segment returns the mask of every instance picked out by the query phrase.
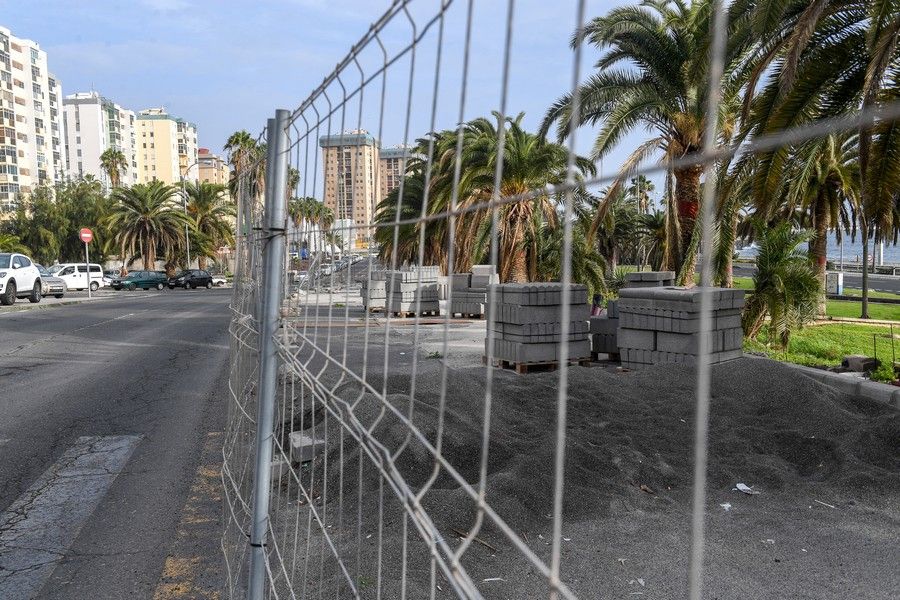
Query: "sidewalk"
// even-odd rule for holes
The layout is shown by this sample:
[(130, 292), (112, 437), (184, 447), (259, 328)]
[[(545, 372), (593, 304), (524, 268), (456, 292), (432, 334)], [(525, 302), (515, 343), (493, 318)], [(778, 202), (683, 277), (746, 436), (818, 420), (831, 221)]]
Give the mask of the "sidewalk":
[(87, 292), (69, 292), (63, 298), (47, 297), (42, 298), (41, 302), (33, 304), (26, 299), (18, 299), (12, 306), (0, 306), (0, 315), (30, 310), (51, 308), (89, 302), (100, 301), (114, 298), (121, 297), (121, 293), (110, 290), (110, 291), (99, 290), (93, 293), (91, 298), (88, 297)]

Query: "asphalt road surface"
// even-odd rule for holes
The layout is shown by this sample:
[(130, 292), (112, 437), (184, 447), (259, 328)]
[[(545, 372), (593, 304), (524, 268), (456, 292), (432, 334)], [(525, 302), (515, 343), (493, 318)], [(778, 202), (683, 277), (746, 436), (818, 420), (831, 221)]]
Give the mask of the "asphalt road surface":
[[(209, 597), (200, 591), (217, 587), (215, 570), (202, 567), (221, 564), (218, 533), (221, 515), (213, 470), (224, 419), (227, 378), (229, 290), (128, 293), (116, 299), (0, 314), (0, 598), (91, 599)], [(205, 578), (192, 588), (171, 583), (174, 579), (194, 576), (179, 572), (178, 557), (187, 550), (195, 576)]]

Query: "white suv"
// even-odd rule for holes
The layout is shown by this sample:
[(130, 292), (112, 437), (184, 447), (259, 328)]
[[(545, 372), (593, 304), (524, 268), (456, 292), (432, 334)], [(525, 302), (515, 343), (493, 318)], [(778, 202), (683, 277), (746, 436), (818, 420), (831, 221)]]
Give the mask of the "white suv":
[(39, 272), (31, 259), (21, 254), (13, 253), (0, 253), (0, 304), (7, 305), (12, 305), (17, 298), (28, 298), (30, 302), (35, 303), (40, 302), (42, 295), (42, 285)]

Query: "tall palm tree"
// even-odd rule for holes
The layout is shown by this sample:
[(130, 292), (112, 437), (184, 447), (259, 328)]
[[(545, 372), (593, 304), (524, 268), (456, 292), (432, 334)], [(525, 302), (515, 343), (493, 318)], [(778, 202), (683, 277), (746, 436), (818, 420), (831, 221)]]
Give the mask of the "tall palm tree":
[(630, 184), (626, 190), (626, 195), (635, 201), (641, 214), (649, 214), (652, 202), (651, 194), (655, 189), (655, 185), (645, 175), (641, 174), (636, 177), (632, 178)]
[(184, 234), (185, 226), (191, 227), (192, 221), (178, 206), (175, 201), (176, 191), (174, 187), (157, 181), (147, 184), (139, 184), (129, 188), (119, 188), (112, 194), (115, 202), (106, 223), (114, 233), (123, 256), (134, 256), (139, 253), (145, 269), (153, 269), (159, 251), (164, 256), (170, 256), (174, 249), (183, 247), (185, 243)]
[[(654, 136), (639, 145), (626, 160), (607, 198), (612, 198), (640, 164), (655, 153), (660, 153), (665, 164), (696, 154), (702, 149), (705, 128), (709, 125), (707, 106), (709, 67), (708, 52), (711, 45), (711, 19), (714, 0), (645, 0), (638, 5), (615, 8), (604, 16), (595, 18), (573, 36), (572, 44), (589, 43), (604, 51), (596, 66), (597, 71), (578, 89), (581, 108), (576, 125), (600, 125), (591, 156), (595, 161), (606, 157), (628, 133), (638, 128), (647, 128)], [(729, 41), (725, 55), (721, 109), (717, 117), (721, 143), (730, 140), (736, 125), (738, 102), (747, 70), (759, 60), (757, 48), (750, 43), (748, 27), (741, 25), (747, 2), (740, 0), (729, 6)], [(680, 229), (680, 246), (675, 253), (684, 280), (693, 280), (693, 264), (681, 264), (693, 237), (701, 196), (702, 164), (674, 168), (674, 197)], [(541, 133), (547, 133), (555, 124), (557, 137), (560, 141), (568, 135), (572, 113), (572, 95), (566, 93), (551, 106), (541, 126)]]
[(265, 163), (265, 144), (260, 144), (245, 130), (240, 130), (230, 135), (223, 149), (229, 153), (229, 162), (232, 168), (229, 183), (229, 189), (232, 197), (237, 198), (238, 194), (238, 185), (241, 179), (245, 178), (249, 186), (247, 193), (257, 197), (261, 194), (264, 183)]
[(100, 166), (109, 178), (112, 189), (120, 186), (122, 174), (127, 171), (128, 163), (125, 154), (120, 150), (113, 148), (107, 148), (100, 156)]
[(759, 252), (757, 256), (757, 269), (754, 275), (754, 290), (749, 296), (743, 315), (744, 332), (748, 337), (755, 338), (768, 321), (769, 340), (784, 348), (788, 345), (791, 331), (815, 318), (819, 283), (812, 265), (799, 246), (810, 238), (810, 234), (805, 231), (793, 231), (790, 222), (783, 221), (771, 228), (757, 220), (756, 229)]
[(193, 229), (198, 237), (197, 243), (192, 245), (198, 258), (198, 265), (200, 269), (206, 269), (207, 263), (207, 258), (215, 258), (219, 247), (234, 244), (234, 232), (233, 225), (235, 214), (235, 209), (233, 203), (227, 199), (225, 186), (220, 184), (187, 182), (185, 186), (186, 203), (188, 215), (193, 222)]
[[(745, 112), (749, 118), (748, 134), (761, 135), (807, 124), (815, 120), (872, 108), (896, 99), (900, 90), (900, 42), (900, 0), (787, 0), (783, 2), (760, 2), (750, 14), (756, 32), (763, 34), (779, 47), (760, 67), (760, 74), (769, 73), (769, 79), (757, 97), (750, 87), (745, 102)], [(863, 246), (863, 262), (867, 265), (869, 236), (874, 236), (877, 241), (890, 238), (897, 227), (894, 217), (894, 204), (900, 177), (900, 132), (894, 122), (880, 121), (873, 126), (863, 123), (858, 136), (859, 222)], [(763, 192), (777, 187), (788, 164), (791, 148), (786, 147), (766, 154), (761, 162), (766, 174), (761, 179)], [(868, 269), (863, 269), (862, 317), (868, 317)]]

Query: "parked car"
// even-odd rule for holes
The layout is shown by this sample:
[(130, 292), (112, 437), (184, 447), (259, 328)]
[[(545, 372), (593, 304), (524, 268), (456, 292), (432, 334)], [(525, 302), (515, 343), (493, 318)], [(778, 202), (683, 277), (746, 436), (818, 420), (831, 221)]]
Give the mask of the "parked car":
[(212, 281), (214, 286), (219, 287), (223, 286), (227, 283), (227, 279), (223, 276), (219, 275), (213, 275), (212, 277)]
[(154, 271), (132, 271), (127, 276), (113, 279), (111, 287), (117, 290), (123, 289), (128, 290), (142, 289), (146, 290), (153, 289), (162, 290), (168, 283), (168, 279), (164, 272)]
[(0, 253), (0, 304), (12, 306), (17, 298), (28, 298), (31, 303), (41, 302), (43, 288), (39, 271), (31, 259), (24, 255), (16, 253)]
[(88, 272), (85, 263), (62, 263), (53, 266), (48, 269), (51, 274), (64, 280), (69, 290), (84, 290), (90, 287), (91, 291), (95, 291), (105, 285), (103, 277), (103, 270), (100, 264), (90, 264), (90, 283), (88, 283)]
[(47, 296), (52, 295), (57, 298), (63, 298), (67, 288), (65, 281), (58, 277), (53, 276), (46, 268), (39, 264), (35, 263), (35, 266), (39, 271), (42, 284), (42, 295)]
[(213, 284), (212, 276), (206, 270), (193, 269), (183, 271), (176, 276), (168, 280), (168, 285), (171, 290), (177, 287), (182, 287), (185, 289), (193, 289), (199, 287), (205, 287), (208, 289), (212, 288)]

